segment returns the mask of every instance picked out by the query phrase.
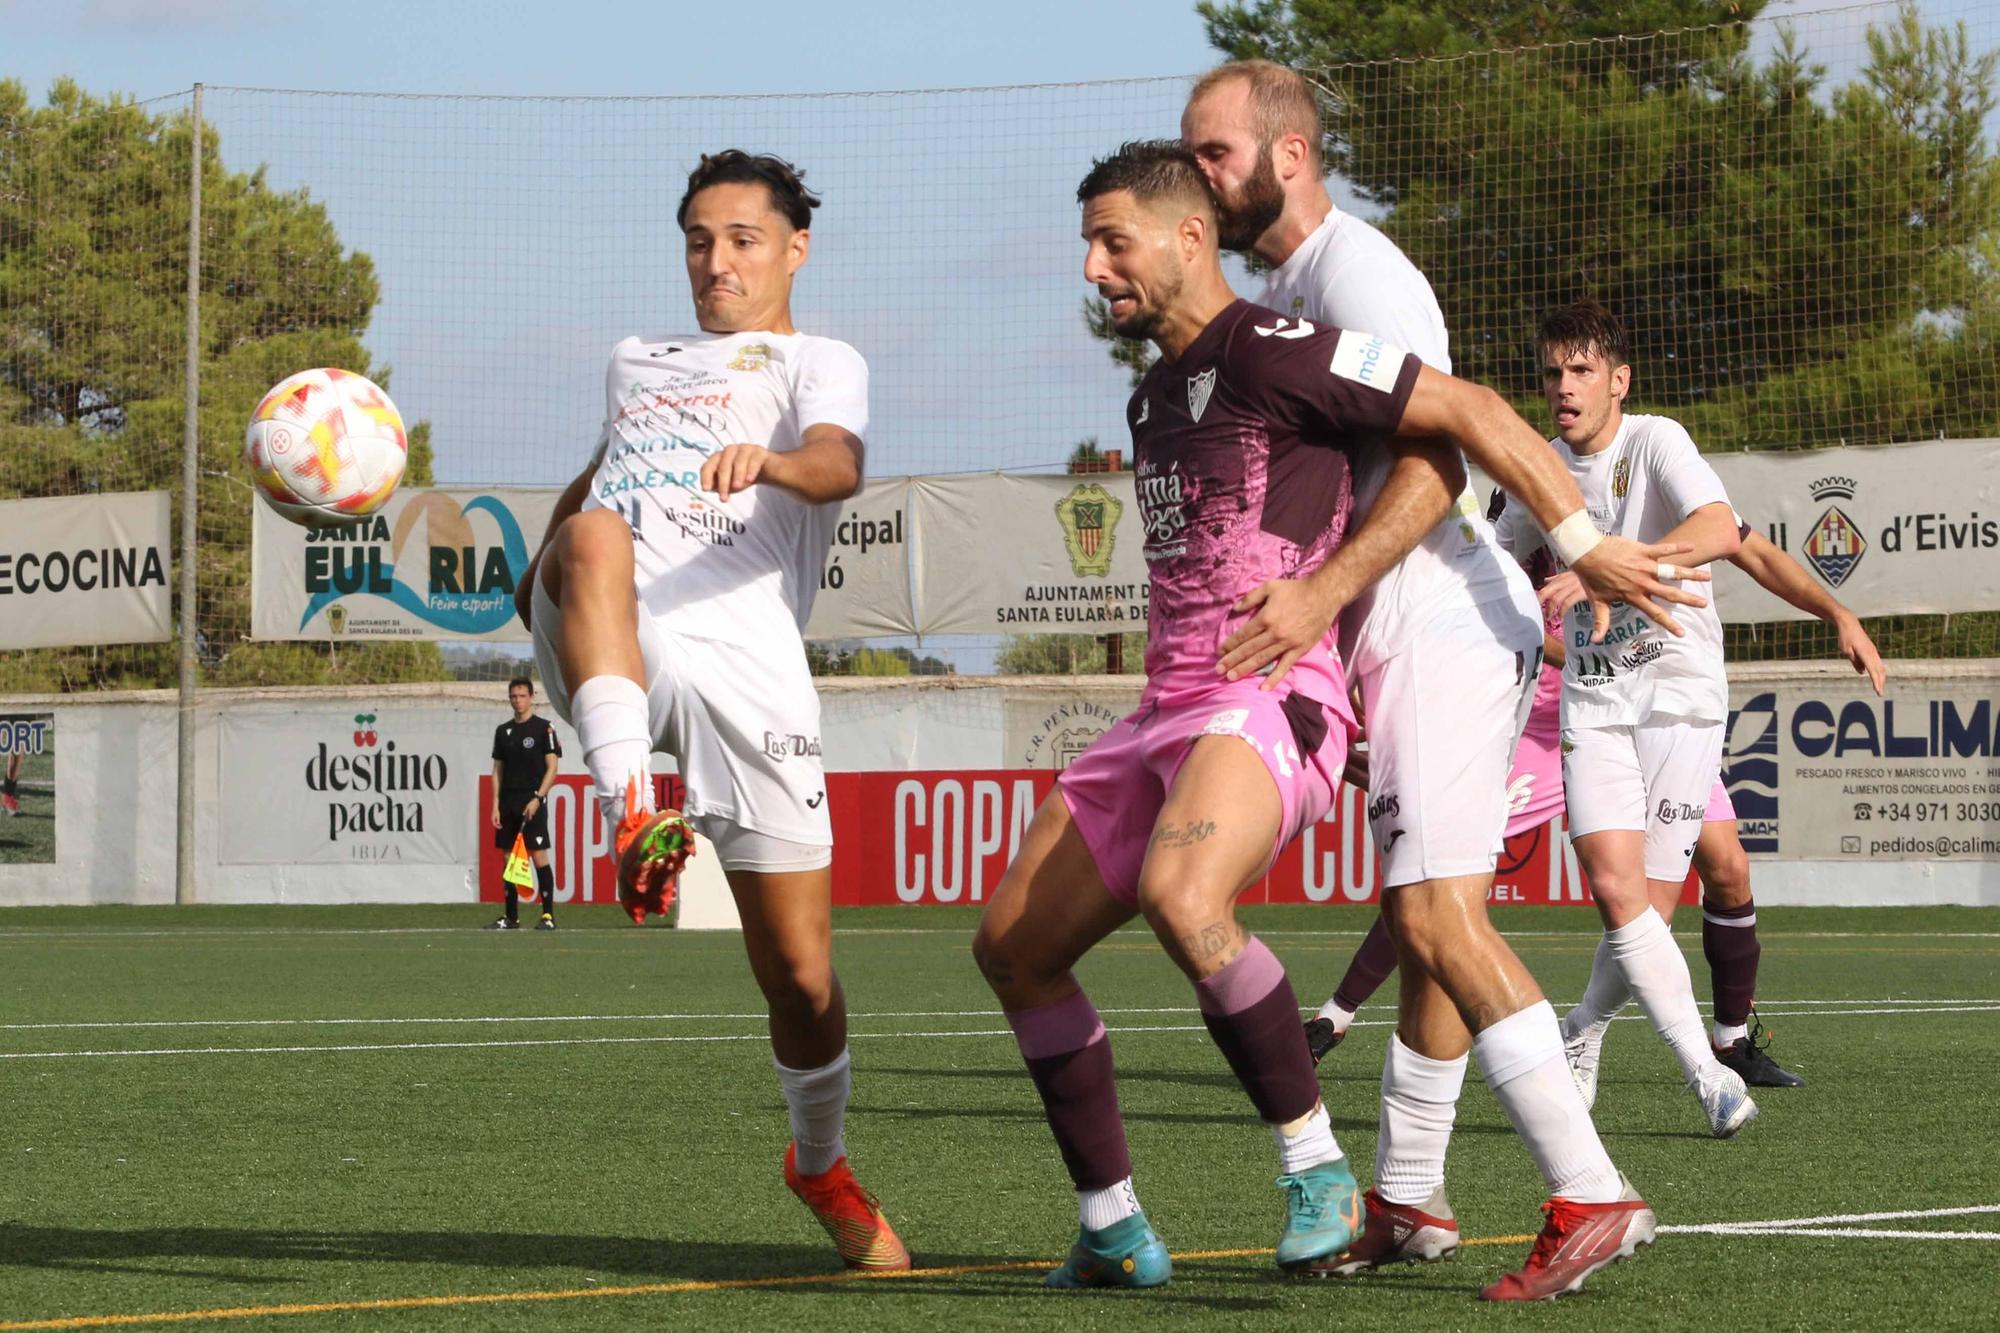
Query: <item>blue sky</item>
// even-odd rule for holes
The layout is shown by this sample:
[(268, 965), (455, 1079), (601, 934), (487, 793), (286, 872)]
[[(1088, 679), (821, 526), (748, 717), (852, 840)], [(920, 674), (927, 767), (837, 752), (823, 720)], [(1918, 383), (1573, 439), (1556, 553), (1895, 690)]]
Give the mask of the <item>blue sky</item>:
[[(771, 0), (741, 5), (692, 4), (684, 0), (533, 2), (526, 0), (344, 0), (340, 3), (301, 3), (296, 0), (0, 0), (0, 66), (39, 95), (55, 75), (75, 74), (94, 90), (150, 96), (204, 83), (357, 91), (593, 95), (664, 95), (838, 91), (1019, 83), (1187, 73), (1211, 62), (1194, 5), (1173, 0), (1012, 0), (989, 6), (942, 0)], [(710, 22), (717, 14), (737, 18), (735, 29)]]

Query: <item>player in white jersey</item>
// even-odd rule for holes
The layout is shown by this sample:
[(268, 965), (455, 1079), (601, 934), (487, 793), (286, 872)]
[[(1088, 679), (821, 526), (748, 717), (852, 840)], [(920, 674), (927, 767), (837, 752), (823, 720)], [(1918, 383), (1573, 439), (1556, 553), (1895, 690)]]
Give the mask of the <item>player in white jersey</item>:
[[(1607, 929), (1597, 953), (1598, 988), (1621, 980), (1675, 1056), (1716, 1137), (1731, 1136), (1758, 1113), (1741, 1076), (1718, 1061), (1696, 1007), (1689, 970), (1656, 903), (1680, 893), (1719, 772), (1728, 703), (1720, 620), (1711, 606), (1686, 612), (1684, 637), (1661, 635), (1643, 617), (1621, 608), (1601, 643), (1592, 643), (1584, 609), (1572, 605), (1565, 617), (1565, 663), (1561, 703), (1563, 776), (1571, 839)], [(1629, 338), (1617, 318), (1597, 302), (1585, 301), (1550, 312), (1536, 337), (1543, 385), (1558, 432), (1553, 445), (1576, 481), (1600, 530), (1641, 540), (1686, 542), (1696, 562), (1734, 557), (1740, 546), (1739, 522), (1719, 479), (1680, 425), (1668, 418), (1623, 412), (1631, 377)], [(1543, 590), (1551, 601), (1567, 598), (1560, 577)]]
[(688, 853), (681, 813), (653, 809), (650, 754), (671, 753), (687, 786), (686, 816), (712, 843), (738, 905), (752, 970), (766, 999), (773, 1052), (792, 1125), (784, 1177), (831, 1235), (850, 1268), (907, 1270), (909, 1253), (846, 1163), (842, 1133), (851, 1084), (844, 1000), (831, 960), (831, 837), (820, 754), (819, 710), (801, 640), (841, 504), (862, 485), (868, 368), (850, 345), (797, 332), (789, 310), (793, 278), (809, 256), (811, 211), (819, 202), (786, 161), (732, 150), (702, 157), (678, 209), (697, 331), (619, 342), (607, 373), (605, 421), (596, 452), (559, 501), (547, 537), (517, 595), (554, 708), (575, 727), (619, 854), (619, 896), (637, 921), (670, 905), (673, 879)]
[[(1266, 583), (1242, 602), (1258, 613), (1224, 644), (1221, 665), (1232, 678), (1271, 666), (1275, 678), (1336, 619), (1351, 677), (1358, 679), (1369, 741), (1369, 820), (1383, 868), (1383, 912), (1400, 960), (1400, 1018), (1385, 1061), (1376, 1178), (1363, 1237), (1325, 1270), (1345, 1276), (1392, 1262), (1439, 1259), (1458, 1249), (1459, 1231), (1443, 1189), (1445, 1154), (1465, 1073), (1472, 1056), (1525, 1141), (1553, 1195), (1548, 1224), (1526, 1267), (1485, 1289), (1490, 1299), (1535, 1299), (1575, 1290), (1590, 1274), (1652, 1239), (1652, 1216), (1611, 1163), (1570, 1080), (1554, 1010), (1485, 914), (1507, 812), (1507, 770), (1538, 681), (1542, 622), (1524, 574), (1500, 551), (1452, 449), (1439, 467), (1413, 457), (1357, 459), (1351, 536), (1327, 567), (1345, 561), (1346, 582)], [(1224, 246), (1249, 250), (1272, 267), (1260, 304), (1341, 327), (1371, 329), (1448, 372), (1443, 321), (1427, 282), (1386, 236), (1335, 208), (1324, 186), (1317, 101), (1300, 75), (1265, 61), (1222, 65), (1195, 85), (1181, 127), (1218, 198)], [(1649, 577), (1637, 600), (1666, 620), (1650, 599), (1702, 602)]]

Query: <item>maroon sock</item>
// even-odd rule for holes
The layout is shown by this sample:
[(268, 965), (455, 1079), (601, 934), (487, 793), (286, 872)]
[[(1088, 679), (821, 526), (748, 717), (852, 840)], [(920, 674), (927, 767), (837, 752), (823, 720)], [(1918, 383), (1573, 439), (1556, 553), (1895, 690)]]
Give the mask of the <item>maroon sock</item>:
[(1300, 1020), (1297, 997), (1278, 959), (1254, 936), (1240, 955), (1218, 972), (1194, 984), (1205, 1025), (1253, 1103), (1260, 1118), (1270, 1124), (1287, 1124), (1308, 1114), (1319, 1101), (1319, 1086)]
[(1357, 1012), (1393, 972), (1398, 964), (1397, 954), (1383, 918), (1378, 915), (1367, 935), (1350, 962), (1347, 971), (1333, 995), (1334, 1003), (1350, 1012)]
[(1121, 1182), (1133, 1174), (1117, 1096), (1111, 1050), (1101, 1019), (1086, 995), (1080, 991), (1064, 1000), (1007, 1015), (1076, 1190), (1103, 1189)]
[(1747, 901), (1738, 907), (1718, 907), (1704, 900), (1702, 934), (1704, 954), (1711, 972), (1715, 1023), (1724, 1026), (1746, 1025), (1755, 994), (1761, 948), (1757, 936), (1754, 902)]

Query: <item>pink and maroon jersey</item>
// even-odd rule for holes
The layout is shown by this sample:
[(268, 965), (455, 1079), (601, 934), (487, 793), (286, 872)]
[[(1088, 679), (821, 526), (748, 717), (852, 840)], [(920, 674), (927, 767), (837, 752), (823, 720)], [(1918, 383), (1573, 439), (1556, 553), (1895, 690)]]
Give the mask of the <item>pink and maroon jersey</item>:
[[(1175, 362), (1156, 361), (1127, 405), (1151, 586), (1146, 697), (1171, 707), (1215, 687), (1221, 645), (1248, 616), (1232, 609), (1243, 596), (1267, 580), (1305, 577), (1320, 567), (1344, 539), (1351, 504), (1350, 451), (1377, 447), (1398, 426), (1422, 363), (1374, 335), (1317, 326), (1238, 300), (1216, 317)], [(1330, 632), (1293, 666), (1286, 680), (1296, 691), (1351, 717), (1335, 635)]]

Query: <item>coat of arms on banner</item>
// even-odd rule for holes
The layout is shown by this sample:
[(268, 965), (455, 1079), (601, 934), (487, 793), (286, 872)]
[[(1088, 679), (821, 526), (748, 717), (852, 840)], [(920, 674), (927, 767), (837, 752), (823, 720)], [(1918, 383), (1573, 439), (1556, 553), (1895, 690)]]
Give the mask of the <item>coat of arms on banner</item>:
[(327, 616), (330, 632), (336, 636), (342, 635), (345, 629), (347, 616), (347, 607), (335, 603), (327, 608)]
[(1117, 525), (1124, 505), (1096, 482), (1076, 485), (1054, 508), (1064, 533), (1067, 551), (1073, 572), (1078, 577), (1109, 577)]
[[(1868, 545), (1853, 520), (1836, 505), (1828, 504), (1801, 548), (1808, 562), (1830, 587), (1839, 587), (1850, 576), (1865, 554)], [(1826, 501), (1836, 498), (1853, 500), (1855, 483), (1852, 478), (1833, 476), (1812, 482), (1811, 493), (1814, 501)]]
[(1215, 384), (1217, 372), (1216, 368), (1212, 367), (1189, 378), (1188, 385), (1188, 400), (1190, 413), (1195, 422), (1199, 422), (1210, 399)]

